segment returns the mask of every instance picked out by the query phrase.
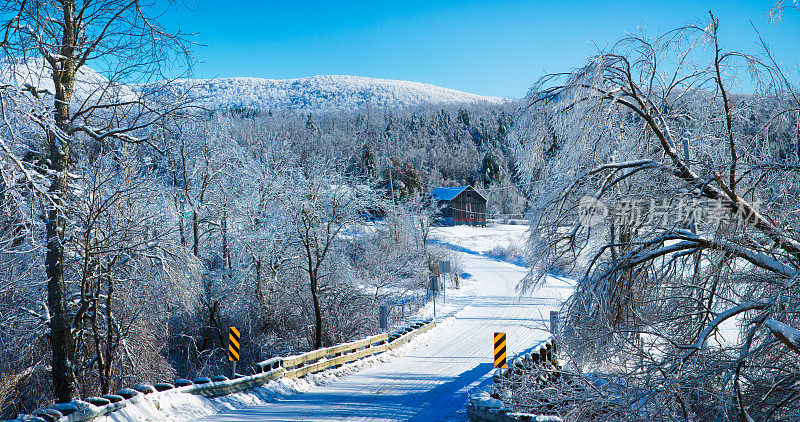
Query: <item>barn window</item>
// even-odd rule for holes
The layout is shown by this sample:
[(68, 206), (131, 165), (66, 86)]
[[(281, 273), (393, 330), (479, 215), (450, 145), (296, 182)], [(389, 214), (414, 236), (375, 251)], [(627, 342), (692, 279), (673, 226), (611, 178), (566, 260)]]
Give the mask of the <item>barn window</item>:
[(467, 193), (466, 197), (467, 195), (467, 198), (469, 198), (471, 197), (471, 194)]

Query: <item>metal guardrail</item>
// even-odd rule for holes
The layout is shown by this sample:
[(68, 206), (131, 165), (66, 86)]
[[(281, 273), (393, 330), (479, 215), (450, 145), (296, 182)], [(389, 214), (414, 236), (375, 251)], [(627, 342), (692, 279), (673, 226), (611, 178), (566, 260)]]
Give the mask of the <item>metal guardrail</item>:
[(176, 380), (175, 384), (159, 383), (154, 385), (140, 384), (133, 387), (120, 390), (115, 394), (58, 404), (38, 410), (29, 415), (22, 415), (15, 419), (6, 422), (87, 422), (128, 406), (130, 398), (143, 394), (157, 394), (163, 391), (173, 391), (210, 397), (217, 397), (239, 392), (262, 385), (271, 380), (284, 377), (294, 378), (317, 372), (387, 351), (406, 343), (416, 336), (436, 326), (435, 320), (426, 320), (393, 333), (383, 333), (358, 340), (293, 356), (272, 358), (256, 364), (257, 373), (232, 379), (222, 376), (210, 378), (199, 377), (193, 381), (182, 379)]
[[(550, 415), (537, 415), (507, 411), (500, 400), (487, 400), (479, 398), (471, 398), (467, 406), (467, 414), (470, 422), (517, 422), (524, 421), (547, 422), (563, 422), (559, 417)], [(494, 376), (494, 382), (501, 382), (503, 377), (522, 372), (533, 365), (550, 367), (554, 369), (560, 368), (556, 354), (556, 342), (554, 338), (550, 337), (532, 348), (529, 352), (520, 354), (508, 362), (506, 369), (497, 369)], [(540, 380), (544, 382), (549, 381), (543, 373)]]

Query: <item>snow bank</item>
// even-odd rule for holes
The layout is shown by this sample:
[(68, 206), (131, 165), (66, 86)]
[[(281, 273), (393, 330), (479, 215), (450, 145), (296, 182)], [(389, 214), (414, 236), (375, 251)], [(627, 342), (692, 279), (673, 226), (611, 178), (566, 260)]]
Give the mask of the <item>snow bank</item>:
[(490, 397), (488, 393), (481, 393), (481, 395), (471, 398), (468, 407), (468, 414), (471, 420), (482, 422), (510, 422), (519, 421), (542, 422), (563, 422), (560, 417), (553, 415), (539, 415), (516, 412), (507, 412), (503, 404), (500, 400)]
[(483, 391), (470, 399), (470, 404), (476, 407), (483, 408), (504, 409), (505, 407), (502, 401), (498, 399), (491, 397), (487, 392)]

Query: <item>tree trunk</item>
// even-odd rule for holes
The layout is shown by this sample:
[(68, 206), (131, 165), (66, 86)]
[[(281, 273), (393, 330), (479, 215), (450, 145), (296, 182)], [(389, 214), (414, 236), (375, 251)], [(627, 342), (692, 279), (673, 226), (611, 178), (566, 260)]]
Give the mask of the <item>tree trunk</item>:
[(254, 265), (255, 287), (256, 285), (255, 292), (257, 297), (262, 305), (264, 302), (264, 296), (262, 290), (262, 276), (261, 272), (262, 261), (254, 256), (251, 256)]
[(106, 361), (101, 338), (100, 329), (98, 324), (100, 288), (98, 284), (97, 294), (93, 297), (94, 304), (91, 318), (92, 336), (95, 350), (95, 354), (97, 358), (97, 368), (100, 385), (100, 390), (102, 394), (109, 394), (110, 388), (108, 381), (104, 376), (106, 372)]
[(106, 301), (106, 339), (105, 343), (106, 349), (106, 364), (104, 370), (101, 374), (103, 381), (103, 394), (110, 394), (113, 359), (116, 354), (116, 347), (119, 342), (115, 328), (112, 311), (112, 297), (114, 293), (114, 281), (110, 275), (107, 277), (108, 283), (108, 287)]
[(48, 139), (50, 166), (52, 170), (50, 190), (52, 203), (49, 210), (46, 223), (47, 241), (47, 251), (45, 261), (45, 267), (48, 280), (48, 306), (51, 318), (50, 322), (52, 357), (52, 373), (55, 402), (68, 402), (72, 400), (75, 392), (74, 351), (74, 340), (67, 307), (64, 261), (64, 243), (66, 224), (66, 218), (64, 214), (65, 202), (69, 187), (67, 175), (70, 158), (70, 142), (68, 138), (70, 106), (75, 76), (75, 61), (71, 59), (75, 42), (75, 10), (73, 1), (64, 1), (62, 5), (64, 16), (64, 27), (62, 43), (60, 50), (61, 56), (68, 57), (52, 67), (52, 77), (55, 89), (55, 124), (63, 133), (58, 133), (52, 130), (48, 132)]
[[(74, 340), (67, 305), (64, 262), (64, 242), (66, 226), (65, 201), (69, 188), (68, 174), (70, 157), (70, 143), (68, 138), (69, 110), (74, 82), (74, 62), (70, 60), (61, 61), (61, 68), (53, 68), (53, 78), (56, 90), (55, 101), (55, 123), (62, 133), (58, 133), (52, 130), (48, 132), (48, 139), (50, 167), (53, 171), (50, 182), (51, 203), (46, 221), (47, 247), (45, 262), (46, 274), (48, 278), (48, 296), (47, 301), (51, 319), (50, 323), (52, 356), (52, 373), (55, 402), (68, 402), (72, 400), (75, 392), (74, 351)], [(66, 17), (74, 15), (69, 2), (64, 3)], [(65, 45), (71, 45), (68, 35), (65, 30)]]
[(323, 342), (323, 326), (322, 313), (318, 293), (318, 281), (316, 280), (316, 276), (312, 276), (311, 283), (311, 290), (313, 302), (315, 317), (315, 341), (314, 348), (317, 349), (322, 348)]
[(231, 274), (232, 265), (230, 255), (230, 251), (228, 245), (227, 215), (227, 210), (223, 211), (221, 226), (222, 230), (223, 267), (226, 272), (226, 276), (230, 278)]
[[(180, 243), (184, 248), (186, 245), (186, 238), (184, 224), (184, 206), (183, 201), (180, 201), (178, 209), (179, 225)], [(175, 201), (178, 202), (178, 200)]]
[(192, 212), (193, 232), (193, 254), (197, 257), (199, 257), (199, 243), (200, 239), (199, 230), (199, 223), (197, 215), (197, 212), (194, 208)]
[[(45, 263), (48, 280), (48, 306), (50, 314), (50, 320), (52, 356), (52, 377), (56, 402), (68, 402), (73, 400), (75, 375), (71, 359), (74, 353), (74, 340), (71, 331), (67, 309), (63, 262), (64, 252), (62, 243), (65, 226), (65, 219), (60, 211), (54, 206), (48, 211), (47, 228), (47, 250)], [(66, 184), (54, 181), (53, 186), (62, 186)], [(62, 203), (59, 195), (57, 205)]]
[(46, 223), (47, 241), (47, 248), (45, 264), (48, 281), (48, 296), (47, 301), (51, 319), (50, 321), (52, 356), (52, 374), (55, 398), (57, 402), (68, 402), (73, 399), (75, 377), (73, 365), (74, 343), (67, 306), (64, 267), (64, 232), (66, 228), (66, 219), (63, 213), (65, 195), (68, 188), (68, 181), (65, 173), (68, 160), (68, 145), (63, 146), (55, 133), (50, 133), (50, 158), (54, 172), (51, 178), (50, 191), (53, 203), (50, 207)]

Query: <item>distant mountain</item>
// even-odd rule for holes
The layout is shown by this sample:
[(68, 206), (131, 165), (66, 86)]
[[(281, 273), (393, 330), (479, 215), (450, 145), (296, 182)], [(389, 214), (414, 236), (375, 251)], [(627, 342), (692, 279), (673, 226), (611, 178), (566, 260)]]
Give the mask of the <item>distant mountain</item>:
[[(137, 94), (130, 86), (114, 83), (87, 66), (82, 66), (76, 74), (76, 80), (72, 98), (72, 104), (105, 104), (137, 100)], [(35, 89), (41, 93), (50, 94), (43, 96), (51, 101), (55, 91), (50, 67), (42, 58), (12, 59), (2, 58), (0, 62), (0, 84), (8, 83), (20, 88)]]
[[(338, 110), (354, 110), (368, 105), (379, 108), (414, 108), (422, 106), (499, 105), (512, 101), (504, 98), (483, 96), (417, 82), (336, 75), (325, 75), (294, 79), (264, 79), (243, 77), (212, 79), (182, 79), (166, 83), (153, 83), (145, 85), (125, 85), (113, 83), (89, 67), (83, 66), (78, 73), (72, 102), (106, 103), (124, 100), (131, 101), (136, 99), (143, 90), (157, 90), (161, 93), (171, 92), (175, 94), (196, 98), (199, 105), (209, 109), (240, 108), (262, 110), (278, 110), (287, 109), (307, 111)], [(40, 57), (15, 60), (0, 60), (0, 83), (11, 83), (19, 87), (28, 85), (52, 94), (54, 90), (49, 66)]]
[(351, 110), (368, 105), (381, 108), (412, 108), (428, 105), (475, 105), (479, 104), (496, 105), (512, 101), (504, 98), (482, 96), (422, 83), (415, 82), (340, 75), (322, 75), (295, 79), (266, 79), (239, 77), (206, 80), (198, 79), (187, 79), (176, 81), (176, 89), (180, 95), (190, 90), (192, 96), (196, 96), (202, 105), (210, 109), (229, 108), (234, 107), (263, 110), (274, 109), (288, 109), (314, 111), (327, 110)]

